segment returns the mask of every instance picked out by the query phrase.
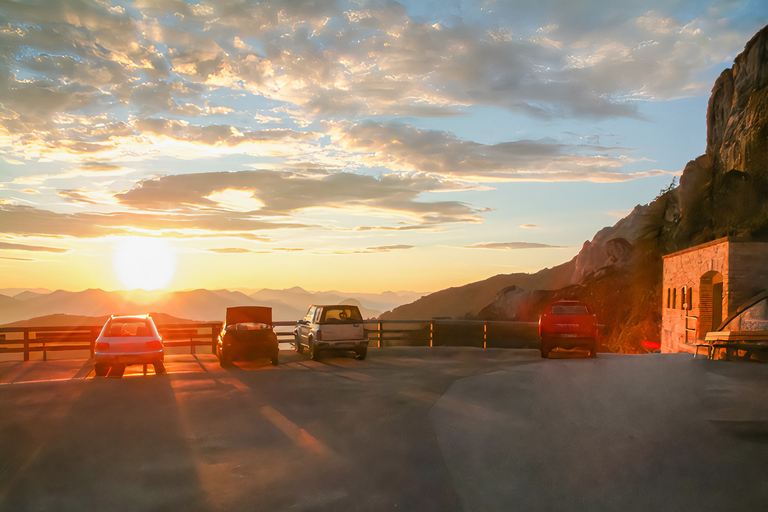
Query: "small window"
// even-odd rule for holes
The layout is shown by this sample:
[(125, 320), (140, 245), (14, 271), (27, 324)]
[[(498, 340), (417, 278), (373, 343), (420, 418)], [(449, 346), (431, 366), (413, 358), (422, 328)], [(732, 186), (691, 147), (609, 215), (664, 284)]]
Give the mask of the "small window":
[(677, 296), (677, 291), (675, 287), (672, 291), (672, 307), (673, 309), (677, 307), (676, 303), (677, 304), (676, 300)]
[(693, 308), (693, 298), (692, 287), (688, 287), (687, 294), (687, 300), (688, 308), (689, 310)]
[(667, 289), (667, 300), (666, 307), (669, 308), (671, 307), (671, 289)]

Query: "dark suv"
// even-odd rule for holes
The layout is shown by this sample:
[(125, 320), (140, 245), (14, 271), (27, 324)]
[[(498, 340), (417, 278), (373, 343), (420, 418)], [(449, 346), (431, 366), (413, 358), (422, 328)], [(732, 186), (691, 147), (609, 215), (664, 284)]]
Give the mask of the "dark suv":
[(258, 306), (227, 307), (226, 321), (218, 338), (216, 346), (216, 352), (222, 367), (230, 365), (234, 360), (243, 359), (251, 360), (261, 358), (268, 358), (273, 366), (278, 364), (279, 343), (273, 328), (271, 308)]

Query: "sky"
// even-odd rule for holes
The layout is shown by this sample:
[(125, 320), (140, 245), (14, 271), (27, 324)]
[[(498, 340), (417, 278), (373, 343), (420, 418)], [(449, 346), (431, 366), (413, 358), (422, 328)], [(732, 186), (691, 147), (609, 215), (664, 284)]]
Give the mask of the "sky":
[(99, 289), (290, 288), (376, 292), (391, 290), (434, 291), (502, 274), (534, 271), (569, 261), (596, 232), (650, 201), (706, 149), (706, 105), (715, 79), (768, 20), (768, 3), (762, 1), (609, 0), (401, 1), (89, 0), (0, 1), (0, 288)]

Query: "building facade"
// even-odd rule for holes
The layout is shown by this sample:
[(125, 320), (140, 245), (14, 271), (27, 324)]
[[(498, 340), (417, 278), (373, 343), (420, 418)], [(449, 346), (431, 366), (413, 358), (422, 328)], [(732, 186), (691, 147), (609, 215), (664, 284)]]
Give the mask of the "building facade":
[(702, 340), (709, 331), (716, 330), (723, 320), (745, 301), (757, 294), (768, 289), (768, 242), (755, 242), (731, 237), (727, 237), (686, 249), (663, 257), (663, 290), (661, 352), (694, 352), (696, 339)]

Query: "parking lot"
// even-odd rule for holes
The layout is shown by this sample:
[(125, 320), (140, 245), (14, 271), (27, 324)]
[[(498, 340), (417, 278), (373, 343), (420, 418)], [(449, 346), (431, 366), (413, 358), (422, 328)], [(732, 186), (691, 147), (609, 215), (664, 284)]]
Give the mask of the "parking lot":
[(590, 360), (569, 352), (554, 360), (542, 360), (537, 350), (402, 347), (370, 350), (367, 360), (329, 354), (318, 362), (284, 349), (277, 368), (265, 363), (242, 363), (224, 371), (213, 354), (167, 356), (167, 375), (143, 375), (141, 366), (130, 367), (122, 378), (95, 378), (85, 360), (2, 362), (0, 368), (0, 510), (183, 510), (187, 511), (274, 510), (372, 510), (455, 511), (498, 510), (767, 510), (768, 488), (764, 483), (768, 449), (768, 366), (696, 359), (686, 354), (602, 355)]

